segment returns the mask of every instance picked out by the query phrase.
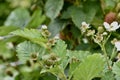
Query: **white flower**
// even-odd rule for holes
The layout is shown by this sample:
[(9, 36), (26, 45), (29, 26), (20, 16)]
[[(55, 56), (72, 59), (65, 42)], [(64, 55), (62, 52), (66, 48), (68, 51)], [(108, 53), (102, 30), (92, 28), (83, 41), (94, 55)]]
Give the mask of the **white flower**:
[(119, 23), (115, 21), (113, 22), (110, 24), (109, 24), (106, 22), (103, 23), (103, 24), (107, 31), (109, 31), (109, 32), (117, 30), (120, 26), (120, 25), (117, 24)]
[(86, 32), (87, 29), (91, 27), (88, 26), (90, 25), (85, 22), (82, 22), (81, 31), (82, 33)]
[(47, 29), (47, 26), (46, 25), (42, 25), (41, 28), (43, 29)]
[(115, 44), (116, 49), (117, 47), (117, 51), (120, 51), (120, 41), (116, 41)]
[(82, 22), (82, 26), (86, 28), (91, 28), (88, 26), (90, 25), (85, 22)]

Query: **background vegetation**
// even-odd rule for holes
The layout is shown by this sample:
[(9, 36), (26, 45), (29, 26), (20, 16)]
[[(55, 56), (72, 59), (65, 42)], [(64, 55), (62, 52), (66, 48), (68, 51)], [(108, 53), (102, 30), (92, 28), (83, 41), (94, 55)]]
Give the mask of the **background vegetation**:
[[(105, 31), (107, 30), (103, 26), (103, 22), (111, 23), (114, 21), (120, 22), (120, 0), (0, 0), (0, 80), (120, 80), (120, 73), (119, 50), (117, 53), (117, 50), (111, 42), (115, 38), (120, 39), (119, 28), (114, 32)], [(87, 36), (88, 33), (86, 31), (83, 35), (82, 30), (82, 22), (85, 22), (89, 24), (91, 30), (95, 31), (91, 36)], [(98, 33), (102, 34), (103, 32), (107, 32), (109, 36), (104, 36), (103, 41), (97, 42), (92, 38)], [(107, 55), (104, 54), (107, 53)]]

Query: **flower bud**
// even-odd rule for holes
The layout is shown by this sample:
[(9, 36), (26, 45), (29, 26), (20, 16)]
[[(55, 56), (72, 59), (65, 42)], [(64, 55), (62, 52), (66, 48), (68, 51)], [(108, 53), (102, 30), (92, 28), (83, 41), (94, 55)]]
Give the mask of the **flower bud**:
[(103, 32), (103, 36), (105, 36), (109, 34), (107, 32)]
[(47, 26), (46, 25), (43, 25), (42, 24), (41, 29), (46, 30), (47, 28)]
[(115, 42), (119, 41), (115, 38), (111, 41), (111, 42), (114, 46)]
[(87, 44), (88, 43), (88, 39), (86, 38), (84, 38), (82, 39), (85, 44)]
[(48, 37), (52, 34), (47, 30), (44, 30), (43, 32), (42, 30), (42, 34), (44, 37)]
[(105, 32), (104, 31), (104, 28), (101, 26), (98, 27), (98, 32), (101, 33)]
[(98, 43), (102, 42), (103, 38), (103, 35), (98, 33), (95, 35), (94, 41), (97, 43)]
[(95, 30), (88, 30), (87, 32), (87, 36), (91, 36), (95, 34)]

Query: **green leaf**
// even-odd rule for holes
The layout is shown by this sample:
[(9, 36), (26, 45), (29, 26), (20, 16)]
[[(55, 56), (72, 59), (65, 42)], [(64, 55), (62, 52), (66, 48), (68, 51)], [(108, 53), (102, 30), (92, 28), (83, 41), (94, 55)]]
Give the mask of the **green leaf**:
[[(6, 44), (9, 44), (3, 41), (0, 41), (0, 55), (3, 56), (6, 60), (6, 58), (10, 58), (14, 55), (13, 54), (9, 54), (12, 52), (8, 45)], [(1, 60), (2, 60), (2, 59), (1, 58)]]
[(61, 58), (64, 58), (65, 57), (67, 52), (66, 48), (67, 46), (64, 41), (60, 40), (58, 40), (56, 44), (52, 50), (53, 54), (54, 53)]
[(66, 80), (66, 77), (64, 73), (63, 68), (62, 70), (59, 66), (57, 67), (52, 68), (48, 71), (55, 75), (59, 77), (60, 79), (65, 80)]
[(12, 26), (1, 26), (0, 29), (0, 36), (9, 35), (7, 34), (19, 28)]
[(116, 4), (114, 0), (105, 0), (105, 8), (110, 11), (111, 10), (115, 7)]
[(69, 19), (69, 14), (71, 16), (72, 20), (77, 27), (80, 28), (82, 22), (85, 21), (88, 23), (91, 23), (93, 20), (96, 14), (97, 10), (99, 10), (98, 6), (99, 8), (98, 4), (97, 6), (95, 2), (89, 2), (89, 4), (86, 2), (87, 3), (83, 4), (83, 7), (72, 6), (68, 8), (68, 11), (67, 9), (68, 12), (65, 12), (64, 16), (61, 17), (65, 18), (65, 15), (69, 12), (68, 17)]
[(47, 0), (46, 5), (45, 3), (45, 8), (46, 14), (51, 20), (55, 19), (59, 14), (61, 9), (62, 9), (64, 2), (63, 0), (55, 0), (57, 1), (53, 0)]
[(75, 51), (69, 51), (67, 55), (71, 58), (69, 59), (74, 58), (75, 58), (81, 61), (83, 61), (87, 56), (91, 54), (89, 51), (77, 51), (73, 50)]
[(71, 16), (72, 20), (74, 23), (78, 28), (80, 27), (82, 22), (87, 20), (85, 20), (86, 16), (84, 12), (83, 12), (81, 8), (75, 7), (71, 7), (72, 13), (71, 11)]
[(71, 8), (68, 8), (68, 10), (63, 12), (61, 16), (61, 19), (67, 19), (71, 18), (70, 12), (69, 9)]
[(115, 62), (112, 69), (114, 74), (115, 74), (115, 76), (116, 80), (120, 80), (120, 62)]
[(66, 75), (65, 77), (64, 71), (61, 67), (57, 66), (48, 70), (44, 70), (40, 73), (44, 73), (49, 72), (56, 76), (57, 77), (62, 80), (66, 80)]
[(49, 24), (48, 29), (51, 33), (51, 37), (53, 37), (57, 34), (62, 30), (63, 30), (66, 24), (65, 22), (57, 19), (54, 20), (50, 22), (52, 23)]
[[(98, 7), (101, 5), (97, 4), (98, 3), (98, 1), (97, 2), (89, 2), (89, 1), (88, 2), (84, 4), (84, 9), (83, 10), (86, 15), (85, 21), (89, 23), (92, 22), (96, 14), (97, 10), (99, 10), (99, 8)], [(97, 5), (96, 4), (97, 4)]]
[(4, 24), (6, 26), (14, 26), (21, 27), (21, 28), (25, 27), (25, 25), (29, 22), (30, 16), (29, 12), (25, 9), (23, 8), (18, 8), (13, 11), (11, 13), (8, 17)]
[(112, 72), (113, 71), (108, 71), (104, 73), (101, 79), (102, 80), (115, 80), (114, 75)]
[(36, 55), (38, 55), (36, 56), (40, 58), (44, 53), (44, 49), (40, 46), (29, 41), (24, 41), (26, 42), (21, 42), (23, 43), (18, 44), (17, 48), (16, 52), (17, 50), (17, 55), (20, 61), (24, 63), (26, 62), (26, 61), (31, 59), (32, 54)]
[(45, 44), (43, 43), (47, 42), (47, 38), (46, 40), (42, 35), (39, 30), (33, 29), (26, 29), (26, 28), (23, 30), (18, 30), (11, 32), (11, 34), (19, 36), (27, 39), (31, 40), (31, 41), (41, 45), (42, 46), (46, 47), (45, 46)]
[(71, 77), (74, 71), (78, 66), (80, 63), (81, 62), (89, 55), (92, 54), (88, 51), (68, 51), (68, 55), (71, 61), (70, 66), (69, 74)]
[(44, 73), (42, 77), (42, 79), (40, 78), (39, 80), (57, 80), (57, 77), (54, 75), (50, 73)]
[(45, 21), (46, 17), (45, 15), (42, 15), (42, 11), (41, 10), (38, 10), (34, 11), (34, 12), (29, 22), (26, 26), (28, 28), (35, 28), (39, 26), (40, 25)]
[(60, 63), (61, 63), (60, 66), (61, 68), (65, 69), (69, 61), (68, 60), (66, 56), (67, 54), (67, 49), (66, 51), (67, 46), (64, 41), (60, 40), (59, 39), (54, 47), (53, 46), (52, 52), (56, 54), (60, 59), (61, 60)]
[(73, 79), (76, 80), (92, 80), (93, 78), (98, 76), (102, 71), (104, 67), (104, 61), (103, 57), (99, 54), (94, 54), (89, 56), (77, 67), (78, 68), (74, 71), (73, 75)]

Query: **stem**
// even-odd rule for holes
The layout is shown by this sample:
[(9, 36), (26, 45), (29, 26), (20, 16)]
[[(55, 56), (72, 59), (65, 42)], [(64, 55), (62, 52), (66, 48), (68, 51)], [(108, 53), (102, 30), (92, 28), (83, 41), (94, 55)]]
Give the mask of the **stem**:
[(101, 47), (105, 57), (108, 67), (109, 70), (111, 70), (111, 69), (108, 58), (107, 57), (107, 53), (104, 45), (101, 46)]
[(111, 60), (115, 57), (117, 52), (116, 51), (115, 45), (114, 47), (111, 55), (110, 61)]
[(111, 70), (111, 67), (109, 63), (109, 58), (108, 60), (107, 56), (108, 58), (107, 53), (105, 46), (105, 45), (110, 37), (112, 33), (111, 33), (106, 37), (108, 38), (104, 39), (103, 44), (100, 45), (102, 46), (100, 46), (103, 52), (106, 59), (107, 65), (108, 65), (108, 69)]
[(110, 33), (104, 41), (103, 44), (104, 42), (104, 46), (106, 44), (112, 33)]

